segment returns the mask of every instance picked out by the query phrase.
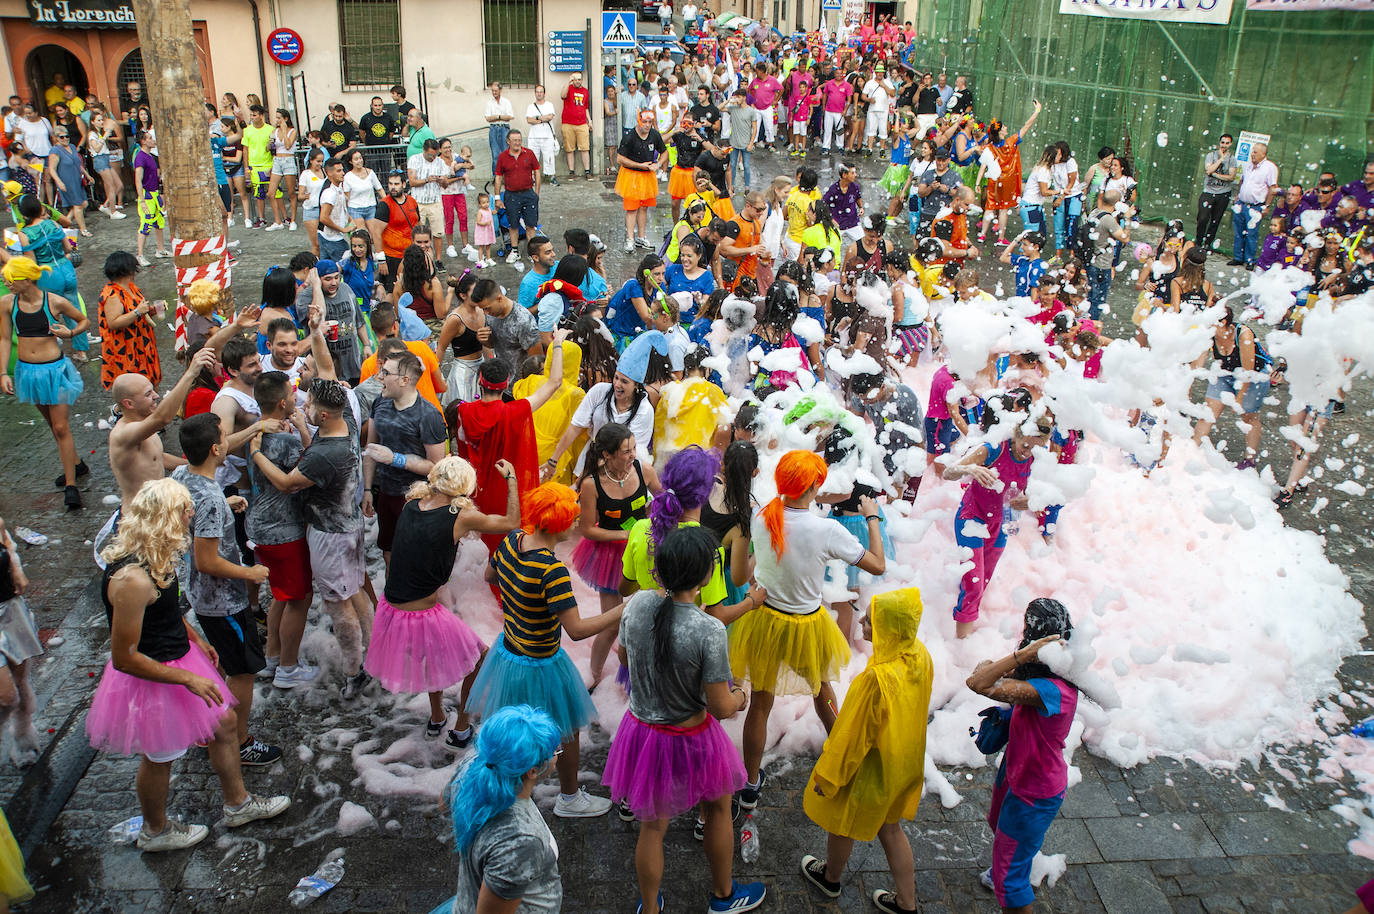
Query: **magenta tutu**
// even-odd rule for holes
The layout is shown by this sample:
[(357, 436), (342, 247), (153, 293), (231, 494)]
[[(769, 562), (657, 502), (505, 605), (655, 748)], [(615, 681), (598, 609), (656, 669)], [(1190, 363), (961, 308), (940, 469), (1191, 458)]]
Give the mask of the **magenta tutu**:
[(626, 540), (600, 541), (582, 538), (571, 553), (568, 563), (585, 583), (601, 590), (618, 591), (623, 578), (623, 556), (626, 545)]
[(440, 603), (421, 611), (399, 611), (383, 597), (378, 603), (371, 640), (363, 668), (379, 681), (386, 690), (395, 693), (411, 693), (441, 691), (462, 681), (478, 665), (484, 645), (465, 623)]
[(166, 662), (167, 666), (191, 672), (215, 683), (221, 695), (221, 703), (212, 706), (182, 685), (142, 679), (117, 670), (108, 662), (97, 687), (87, 716), (86, 727), (89, 740), (96, 749), (122, 755), (169, 756), (195, 745), (212, 741), (219, 723), (236, 702), (209, 658), (197, 644), (191, 643), (188, 652), (180, 658)]
[(644, 821), (669, 818), (687, 811), (699, 803), (733, 793), (745, 785), (747, 778), (740, 754), (716, 719), (708, 715), (701, 724), (688, 728), (643, 723), (627, 710), (612, 741), (603, 779), (614, 801), (626, 801), (637, 817)]

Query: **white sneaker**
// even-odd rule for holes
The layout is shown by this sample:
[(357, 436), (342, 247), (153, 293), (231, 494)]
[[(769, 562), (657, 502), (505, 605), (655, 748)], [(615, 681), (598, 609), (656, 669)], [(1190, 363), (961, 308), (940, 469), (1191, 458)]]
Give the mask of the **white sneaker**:
[(296, 222), (292, 221), (292, 222), (288, 223), (288, 227), (289, 231), (297, 231), (298, 227)]
[(159, 258), (169, 258), (173, 256), (171, 252), (167, 250), (163, 249), (159, 249), (154, 252), (154, 257)]
[(462, 250), (462, 253), (470, 259), (478, 257), (478, 250), (470, 244), (466, 244)]
[(991, 873), (991, 867), (979, 873), (978, 880), (983, 887), (990, 891), (995, 891), (995, 887)]
[(445, 253), (448, 258), (452, 259), (456, 259), (459, 255), (458, 251), (454, 245), (451, 244), (446, 247)]
[(116, 210), (114, 211), (109, 211), (109, 215), (112, 220), (121, 220), (127, 218), (127, 213)]
[(265, 228), (265, 231), (270, 232), (283, 230), (286, 227), (280, 223), (273, 223)]
[(625, 253), (632, 253), (635, 248), (634, 237), (627, 237), (624, 247)]
[(293, 689), (299, 686), (308, 684), (317, 678), (319, 671), (318, 667), (299, 662), (297, 665), (289, 667), (278, 667), (273, 678), (273, 686), (279, 689)]
[(227, 827), (234, 828), (256, 821), (275, 817), (290, 808), (291, 802), (287, 796), (263, 797), (250, 794), (245, 802), (237, 807), (223, 807)]
[(265, 657), (265, 667), (256, 674), (256, 678), (263, 679), (269, 679), (273, 678), (280, 664), (279, 657)]
[(612, 807), (612, 803), (609, 799), (591, 796), (583, 789), (579, 788), (578, 792), (569, 799), (560, 794), (555, 804), (553, 815), (564, 818), (590, 818), (605, 815)]
[(208, 836), (209, 830), (207, 826), (196, 824), (188, 825), (169, 819), (161, 832), (156, 835), (147, 834), (146, 828), (140, 830), (136, 840), (137, 847), (145, 852), (160, 852), (184, 849), (196, 845)]
[(513, 250), (508, 255), (505, 262), (508, 264), (515, 264), (521, 261), (519, 253)]
[(231, 216), (227, 218), (226, 227), (230, 228), (234, 227), (235, 222), (233, 217)]
[(138, 264), (142, 267), (147, 268), (152, 266), (152, 262), (148, 260), (145, 256), (139, 255), (137, 259)]

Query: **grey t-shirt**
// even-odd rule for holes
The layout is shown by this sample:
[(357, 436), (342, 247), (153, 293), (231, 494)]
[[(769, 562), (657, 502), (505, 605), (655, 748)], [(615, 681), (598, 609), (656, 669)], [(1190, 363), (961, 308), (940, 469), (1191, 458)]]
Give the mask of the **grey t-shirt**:
[[(192, 473), (184, 464), (173, 471), (172, 478), (186, 486), (192, 497), (195, 509), (190, 532), (193, 537), (218, 540), (218, 555), (233, 564), (242, 565), (242, 558), (236, 538), (234, 516), (221, 489), (214, 480)], [(184, 564), (184, 590), (191, 608), (197, 615), (216, 617), (229, 616), (246, 608), (248, 604), (246, 582), (203, 573), (196, 567), (194, 547), (187, 553)]]
[(674, 603), (669, 663), (664, 670), (655, 663), (653, 623), (662, 595), (654, 591), (640, 591), (627, 603), (619, 628), (619, 637), (630, 658), (630, 711), (643, 723), (675, 725), (694, 716), (707, 707), (703, 686), (708, 683), (730, 681), (730, 671), (725, 625), (692, 604)]
[(348, 435), (336, 437), (316, 436), (300, 458), (298, 470), (314, 484), (302, 492), (302, 509), (306, 523), (317, 530), (328, 533), (354, 533), (364, 526), (359, 497), (361, 483), (361, 451), (358, 440), (357, 426), (350, 408), (342, 411), (348, 428)]
[(759, 121), (758, 112), (751, 106), (746, 104), (726, 108), (729, 119), (730, 127), (730, 141), (732, 145), (744, 150), (754, 137), (755, 123)]
[[(1237, 185), (1235, 181), (1223, 181), (1208, 173), (1204, 179), (1204, 192), (1211, 194), (1229, 193), (1235, 189)], [(1218, 171), (1230, 173), (1236, 172), (1239, 166), (1238, 159), (1233, 155), (1228, 154)], [(1221, 160), (1221, 155), (1214, 149), (1207, 154), (1204, 164), (1208, 167)]]
[(921, 215), (924, 222), (937, 218), (940, 212), (951, 204), (954, 192), (964, 183), (952, 166), (943, 175), (937, 174), (935, 166), (931, 164), (916, 179), (915, 183), (925, 183), (932, 186), (929, 195), (923, 198)]
[[(365, 319), (358, 304), (355, 294), (347, 283), (341, 282), (334, 294), (325, 298), (325, 320), (338, 322), (337, 340), (328, 341), (327, 346), (334, 360), (336, 373), (340, 379), (350, 380), (360, 377), (362, 360), (358, 336), (358, 328), (363, 325)], [(308, 317), (309, 306), (313, 298), (313, 288), (308, 282), (298, 289), (295, 309), (298, 322), (304, 326)]]
[[(1113, 264), (1116, 241), (1115, 234), (1121, 231), (1120, 224), (1112, 214), (1104, 210), (1096, 210), (1086, 218), (1096, 222), (1095, 237), (1089, 236), (1092, 240), (1094, 252), (1089, 265), (1101, 269), (1110, 269)], [(1092, 226), (1088, 226), (1088, 231), (1093, 232)]]
[[(414, 403), (404, 410), (398, 409), (394, 401), (381, 396), (373, 403), (372, 418), (378, 442), (398, 454), (426, 455), (425, 445), (444, 444), (448, 438), (442, 414), (427, 400), (417, 396)], [(373, 482), (384, 495), (404, 495), (411, 485), (424, 477), (407, 470), (378, 463), (374, 471)]]
[(510, 368), (513, 376), (526, 352), (540, 340), (540, 334), (534, 318), (528, 309), (512, 303), (511, 311), (504, 317), (496, 317), (488, 313), (486, 318), (491, 334), (491, 344), (497, 358), (505, 361)]
[(507, 900), (519, 898), (518, 914), (556, 914), (561, 910), (562, 886), (557, 866), (558, 852), (551, 831), (530, 799), (517, 799), (510, 807), (495, 815), (482, 826), (465, 852), (461, 854), (456, 896), (452, 910), (456, 912), (475, 912), (482, 885), (498, 897)]
[[(249, 468), (253, 496), (246, 517), (246, 531), (253, 542), (265, 545), (277, 545), (302, 539), (305, 535), (305, 526), (300, 493), (286, 493), (276, 488), (251, 462)], [(294, 432), (264, 434), (261, 443), (261, 450), (265, 457), (280, 470), (288, 474), (297, 464), (303, 452), (303, 447), (299, 438)]]

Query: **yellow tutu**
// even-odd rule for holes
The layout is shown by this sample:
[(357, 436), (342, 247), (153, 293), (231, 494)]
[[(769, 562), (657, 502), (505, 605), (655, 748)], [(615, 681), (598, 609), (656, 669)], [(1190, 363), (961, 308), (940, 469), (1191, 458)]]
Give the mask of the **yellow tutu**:
[(31, 899), (35, 893), (24, 874), (24, 860), (4, 814), (0, 810), (0, 893), (9, 903), (19, 903)]
[(753, 689), (780, 695), (803, 694), (817, 695), (823, 683), (835, 681), (841, 669), (850, 660), (850, 648), (833, 617), (823, 607), (809, 614), (800, 616), (781, 612), (765, 605), (744, 615), (729, 627), (729, 643), (732, 674), (736, 680), (748, 679)]

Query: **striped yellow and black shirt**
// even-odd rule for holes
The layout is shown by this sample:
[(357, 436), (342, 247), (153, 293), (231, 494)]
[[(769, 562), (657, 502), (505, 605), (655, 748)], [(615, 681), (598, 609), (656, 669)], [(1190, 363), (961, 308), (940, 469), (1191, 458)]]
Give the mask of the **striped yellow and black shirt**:
[(506, 647), (515, 654), (537, 658), (552, 657), (560, 648), (562, 628), (557, 616), (568, 609), (576, 610), (577, 605), (567, 567), (548, 549), (540, 548), (523, 551), (519, 549), (522, 533), (517, 530), (506, 536), (500, 543), (492, 560), (496, 572), (504, 616), (503, 634)]

